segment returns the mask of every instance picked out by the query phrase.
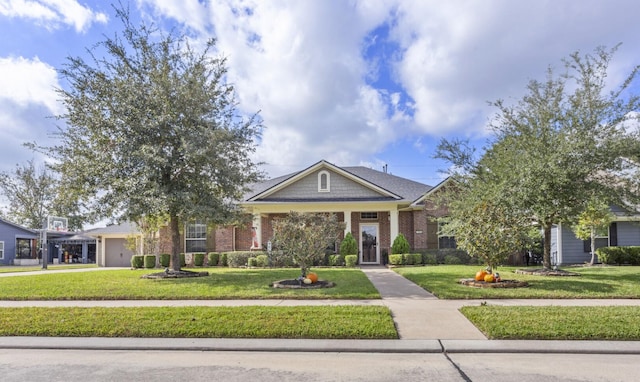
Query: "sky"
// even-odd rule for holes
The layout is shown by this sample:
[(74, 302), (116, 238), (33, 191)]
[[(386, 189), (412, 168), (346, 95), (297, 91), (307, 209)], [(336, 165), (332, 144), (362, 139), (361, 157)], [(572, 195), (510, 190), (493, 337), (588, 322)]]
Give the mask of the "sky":
[[(513, 103), (524, 95), (529, 80), (544, 79), (548, 66), (561, 72), (563, 59), (573, 52), (590, 53), (597, 47), (621, 44), (609, 68), (610, 83), (617, 84), (640, 62), (640, 3), (636, 0), (362, 0), (131, 0), (128, 4), (133, 19), (186, 33), (195, 42), (216, 37), (216, 54), (227, 58), (228, 80), (236, 88), (239, 112), (248, 115), (259, 112), (265, 126), (253, 160), (266, 163), (262, 168), (271, 178), (301, 170), (323, 159), (339, 166), (365, 166), (380, 170), (386, 165), (389, 173), (430, 185), (440, 183), (449, 164), (432, 158), (440, 139), (467, 139), (480, 150), (492, 136), (488, 124), (497, 111), (490, 103), (500, 99)], [(64, 111), (55, 91), (69, 86), (57, 72), (70, 57), (87, 57), (88, 48), (123, 29), (109, 0), (0, 0), (0, 95), (0, 171), (9, 171), (33, 158), (39, 164), (47, 159), (23, 146), (26, 141), (46, 145), (54, 144), (52, 134), (65, 123), (51, 117)]]

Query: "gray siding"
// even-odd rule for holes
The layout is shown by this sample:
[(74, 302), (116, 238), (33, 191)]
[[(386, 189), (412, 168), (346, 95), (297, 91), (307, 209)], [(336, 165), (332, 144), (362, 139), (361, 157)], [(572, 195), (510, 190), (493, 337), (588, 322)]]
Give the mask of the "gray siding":
[(385, 196), (375, 191), (361, 185), (343, 176), (333, 172), (329, 172), (330, 176), (330, 192), (318, 192), (318, 175), (320, 171), (316, 171), (283, 189), (263, 199), (264, 201), (273, 200), (320, 199), (355, 199), (378, 198)]
[(559, 265), (572, 264), (579, 264), (590, 261), (591, 257), (590, 253), (584, 252), (584, 246), (583, 241), (577, 238), (570, 227), (563, 225), (561, 234), (562, 240), (562, 254)]
[(22, 229), (16, 226), (0, 221), (0, 241), (4, 242), (4, 257), (0, 260), (0, 264), (10, 265), (15, 258), (16, 252), (16, 239), (20, 238), (31, 239), (37, 238), (37, 235), (25, 229)]

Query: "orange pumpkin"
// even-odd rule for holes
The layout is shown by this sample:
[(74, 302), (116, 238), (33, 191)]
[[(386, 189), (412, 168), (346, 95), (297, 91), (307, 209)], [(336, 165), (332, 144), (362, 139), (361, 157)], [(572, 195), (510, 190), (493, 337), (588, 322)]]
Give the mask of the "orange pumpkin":
[(484, 281), (488, 283), (493, 283), (495, 280), (494, 275), (490, 273), (488, 274), (486, 274), (484, 278)]
[(476, 281), (483, 281), (487, 273), (485, 270), (481, 270), (476, 273), (475, 278)]
[(316, 283), (318, 281), (318, 277), (316, 273), (311, 272), (307, 274), (307, 278), (311, 280), (311, 283)]

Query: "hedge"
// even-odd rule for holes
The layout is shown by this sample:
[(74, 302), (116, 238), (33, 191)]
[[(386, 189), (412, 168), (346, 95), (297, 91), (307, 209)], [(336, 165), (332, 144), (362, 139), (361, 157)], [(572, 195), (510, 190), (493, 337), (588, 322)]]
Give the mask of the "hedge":
[(264, 255), (264, 252), (258, 251), (236, 251), (234, 252), (230, 252), (226, 253), (227, 262), (229, 267), (235, 268), (245, 266), (248, 264), (248, 259), (260, 255)]
[(144, 256), (140, 255), (133, 255), (131, 259), (131, 267), (134, 268), (142, 268), (144, 263)]
[(170, 266), (170, 264), (171, 254), (165, 253), (161, 254), (160, 255), (160, 264), (161, 266), (166, 268)]
[(599, 261), (605, 264), (615, 264), (620, 265), (625, 264), (636, 265), (640, 265), (640, 246), (623, 246), (619, 247), (608, 247), (598, 248), (596, 251)]
[(269, 260), (267, 255), (266, 254), (263, 254), (256, 256), (256, 266), (264, 268), (269, 266)]
[(156, 256), (154, 255), (144, 255), (144, 267), (148, 269), (157, 267), (156, 266)]
[(207, 262), (208, 266), (218, 266), (219, 262), (219, 253), (215, 252), (210, 252), (209, 254), (208, 252), (208, 257)]
[(403, 265), (403, 255), (401, 254), (392, 254), (390, 255), (389, 256), (389, 263), (392, 265)]
[(347, 267), (355, 267), (357, 263), (358, 257), (357, 255), (346, 255), (345, 258), (345, 262)]
[(204, 265), (204, 260), (205, 254), (203, 253), (195, 253), (193, 256), (194, 265), (200, 267)]

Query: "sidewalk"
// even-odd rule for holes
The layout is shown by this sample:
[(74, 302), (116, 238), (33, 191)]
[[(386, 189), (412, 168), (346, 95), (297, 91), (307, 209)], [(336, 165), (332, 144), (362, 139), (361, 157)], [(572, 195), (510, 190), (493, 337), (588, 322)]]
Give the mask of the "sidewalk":
[(168, 338), (95, 338), (59, 337), (0, 337), (0, 348), (16, 348), (146, 350), (250, 351), (310, 352), (431, 353), (577, 353), (602, 354), (640, 354), (640, 341), (535, 341), (489, 340), (459, 312), (459, 308), (466, 305), (478, 305), (485, 301), (489, 304), (513, 306), (520, 305), (541, 306), (545, 305), (574, 306), (640, 305), (640, 300), (477, 300), (440, 300), (415, 284), (385, 267), (363, 267), (362, 270), (381, 294), (382, 300), (115, 300), (91, 301), (0, 301), (0, 307), (87, 307), (92, 306), (111, 307), (158, 306), (240, 306), (253, 305), (276, 306), (329, 305), (385, 305), (390, 309), (401, 340), (319, 340), (309, 341), (305, 339), (237, 339), (211, 338), (196, 339)]

